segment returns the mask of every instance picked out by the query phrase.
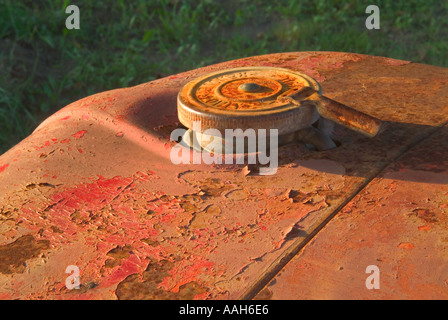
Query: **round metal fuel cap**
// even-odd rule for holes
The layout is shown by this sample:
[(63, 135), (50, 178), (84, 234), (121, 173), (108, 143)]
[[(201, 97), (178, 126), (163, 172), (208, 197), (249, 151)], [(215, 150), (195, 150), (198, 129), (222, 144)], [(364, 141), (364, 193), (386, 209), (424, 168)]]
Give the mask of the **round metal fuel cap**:
[(286, 96), (304, 87), (310, 87), (321, 93), (320, 85), (310, 76), (289, 69), (269, 67), (243, 67), (223, 70), (205, 75), (194, 80), (185, 85), (178, 95), (178, 114), (180, 122), (188, 128), (193, 128), (193, 121), (200, 121), (201, 131), (214, 128), (224, 133), (225, 129), (278, 129), (278, 134), (286, 134), (309, 126), (318, 119), (319, 115), (313, 106), (300, 106), (278, 98)]

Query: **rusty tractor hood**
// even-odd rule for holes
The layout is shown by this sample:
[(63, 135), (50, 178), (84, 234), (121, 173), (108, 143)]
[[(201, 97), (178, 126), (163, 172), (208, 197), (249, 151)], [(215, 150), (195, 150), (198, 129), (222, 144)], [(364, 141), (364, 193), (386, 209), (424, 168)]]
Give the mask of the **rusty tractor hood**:
[[(298, 52), (256, 56), (213, 65), (131, 87), (102, 92), (72, 103), (45, 120), (32, 134), (0, 157), (0, 299), (293, 299), (379, 299), (448, 298), (448, 185), (448, 69), (386, 58), (338, 52)], [(170, 133), (180, 125), (177, 110), (177, 95), (184, 86), (195, 78), (226, 69), (241, 67), (279, 67), (306, 74), (319, 83), (325, 96), (383, 122), (383, 130), (371, 138), (339, 125), (335, 128), (335, 139), (340, 142), (335, 149), (320, 151), (310, 150), (301, 142), (279, 147), (279, 167), (274, 175), (259, 176), (243, 165), (172, 164), (169, 153), (176, 143), (170, 140)], [(366, 268), (375, 264), (381, 272), (381, 290), (368, 290), (365, 285)], [(80, 269), (80, 288), (69, 290), (66, 285), (67, 267), (73, 265)]]

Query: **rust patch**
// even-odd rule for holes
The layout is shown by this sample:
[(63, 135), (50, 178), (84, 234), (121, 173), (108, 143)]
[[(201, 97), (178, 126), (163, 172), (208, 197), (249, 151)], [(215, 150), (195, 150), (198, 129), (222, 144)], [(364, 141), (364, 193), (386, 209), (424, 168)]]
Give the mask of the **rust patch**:
[(156, 247), (160, 245), (160, 243), (159, 242), (149, 238), (144, 238), (146, 239), (141, 239), (141, 242), (146, 243), (148, 245), (152, 247)]
[(222, 194), (223, 192), (228, 191), (232, 188), (232, 186), (228, 184), (223, 183), (220, 179), (214, 178), (208, 178), (201, 182), (200, 188), (202, 192), (203, 192), (205, 197), (216, 197)]
[(132, 252), (133, 246), (127, 244), (123, 246), (118, 246), (115, 248), (110, 250), (106, 255), (111, 257), (111, 259), (107, 259), (105, 262), (105, 267), (108, 268), (112, 268), (116, 266), (120, 265), (121, 260), (126, 259), (127, 259)]
[(237, 190), (233, 190), (226, 194), (225, 196), (227, 199), (234, 200), (238, 201), (247, 199), (249, 195), (248, 191), (247, 191), (243, 189), (235, 189)]
[(121, 282), (119, 284), (115, 292), (119, 300), (191, 300), (196, 296), (207, 292), (207, 290), (201, 287), (197, 282), (193, 281), (180, 286), (178, 292), (176, 293), (162, 289), (160, 285), (166, 277), (170, 276), (169, 272), (175, 265), (175, 263), (167, 260), (162, 260), (159, 262), (151, 261), (142, 275), (137, 274), (133, 274), (129, 276)]
[(26, 235), (19, 238), (15, 241), (11, 243), (6, 245), (0, 246), (0, 272), (4, 274), (23, 273), (26, 267), (25, 262), (30, 259), (37, 257), (42, 251), (48, 249), (50, 246), (50, 241), (46, 240), (42, 240), (36, 241), (33, 235)]
[(438, 222), (438, 220), (435, 213), (432, 211), (428, 209), (417, 208), (417, 209), (412, 210), (412, 213), (408, 215), (411, 216), (415, 216), (419, 218), (423, 221), (427, 223), (434, 223)]
[(56, 226), (51, 226), (52, 231), (55, 233), (63, 234), (64, 232)]

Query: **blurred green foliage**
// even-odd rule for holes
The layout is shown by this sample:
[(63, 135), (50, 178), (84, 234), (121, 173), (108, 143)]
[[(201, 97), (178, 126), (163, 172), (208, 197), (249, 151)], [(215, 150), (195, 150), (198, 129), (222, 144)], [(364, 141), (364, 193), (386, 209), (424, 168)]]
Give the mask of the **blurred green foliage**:
[[(371, 2), (326, 0), (306, 1), (292, 0), (214, 1), (210, 0), (110, 1), (28, 0), (22, 1), (0, 0), (0, 154), (26, 136), (49, 114), (73, 101), (91, 94), (120, 87), (131, 86), (171, 74), (219, 62), (248, 56), (279, 52), (320, 50), (354, 52), (383, 56), (448, 67), (448, 2), (436, 0), (376, 1), (381, 11), (381, 30), (369, 30), (365, 29), (366, 8)], [(66, 8), (71, 3), (80, 8), (80, 30), (69, 30), (65, 28)]]

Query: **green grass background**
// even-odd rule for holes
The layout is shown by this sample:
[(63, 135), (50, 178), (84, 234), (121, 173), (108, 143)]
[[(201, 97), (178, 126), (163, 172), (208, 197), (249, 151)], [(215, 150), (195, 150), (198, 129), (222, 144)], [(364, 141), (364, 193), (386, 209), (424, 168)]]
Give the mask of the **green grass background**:
[[(87, 95), (115, 88), (135, 85), (172, 74), (227, 60), (266, 53), (316, 50), (353, 52), (383, 56), (448, 67), (448, 0), (358, 1), (306, 0), (270, 1), (266, 0), (214, 1), (209, 0), (181, 1), (172, 0), (150, 1), (99, 0), (93, 1), (47, 0), (0, 0), (0, 154), (25, 137), (45, 118), (60, 108)], [(371, 4), (379, 5), (381, 13), (381, 30), (369, 30), (365, 29), (366, 7)], [(64, 10), (71, 3), (80, 8), (80, 30), (68, 30), (64, 27), (67, 15)]]

